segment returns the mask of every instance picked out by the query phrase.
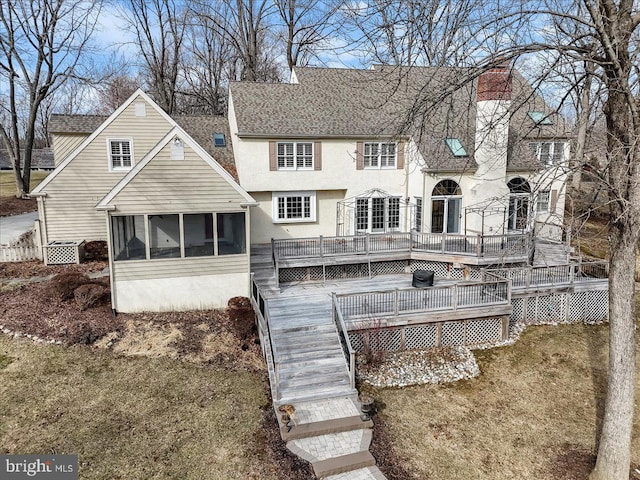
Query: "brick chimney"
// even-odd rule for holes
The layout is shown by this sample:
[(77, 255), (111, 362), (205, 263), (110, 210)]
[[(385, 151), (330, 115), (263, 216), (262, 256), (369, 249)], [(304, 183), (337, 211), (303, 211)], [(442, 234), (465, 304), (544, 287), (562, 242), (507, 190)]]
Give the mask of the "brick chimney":
[(498, 100), (511, 100), (512, 82), (511, 68), (509, 62), (504, 61), (498, 63), (496, 66), (482, 73), (478, 78), (477, 97), (477, 101)]

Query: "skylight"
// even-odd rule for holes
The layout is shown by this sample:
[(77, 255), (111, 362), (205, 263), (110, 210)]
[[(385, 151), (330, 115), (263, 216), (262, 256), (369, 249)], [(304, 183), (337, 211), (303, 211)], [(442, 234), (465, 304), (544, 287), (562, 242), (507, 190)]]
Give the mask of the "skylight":
[(449, 138), (445, 140), (447, 145), (451, 151), (454, 156), (459, 157), (467, 156), (467, 153), (463, 146), (458, 138)]
[(213, 140), (214, 138), (214, 146), (217, 147), (225, 147), (226, 145), (226, 141), (224, 133), (214, 133)]
[(529, 111), (528, 114), (529, 116), (535, 124), (540, 125), (553, 125), (553, 122), (545, 112), (535, 111)]

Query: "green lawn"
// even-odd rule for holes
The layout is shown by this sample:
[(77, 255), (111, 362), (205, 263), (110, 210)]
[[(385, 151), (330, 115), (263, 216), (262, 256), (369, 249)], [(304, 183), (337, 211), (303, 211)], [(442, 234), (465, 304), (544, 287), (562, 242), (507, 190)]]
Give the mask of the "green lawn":
[(259, 374), (228, 370), (222, 367), (200, 366), (176, 360), (124, 357), (97, 348), (45, 346), (10, 339), (0, 334), (0, 452), (21, 454), (50, 452), (79, 454), (81, 479), (174, 479), (179, 480), (276, 479), (277, 471), (263, 453), (261, 426), (263, 406), (269, 402), (264, 379)]

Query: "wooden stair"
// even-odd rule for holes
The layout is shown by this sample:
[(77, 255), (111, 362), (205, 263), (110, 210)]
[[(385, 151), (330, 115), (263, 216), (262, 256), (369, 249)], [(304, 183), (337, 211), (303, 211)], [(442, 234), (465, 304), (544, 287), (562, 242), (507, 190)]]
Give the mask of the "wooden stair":
[(565, 265), (569, 263), (569, 256), (573, 249), (562, 243), (543, 240), (536, 240), (534, 244), (534, 255), (533, 266), (544, 266)]

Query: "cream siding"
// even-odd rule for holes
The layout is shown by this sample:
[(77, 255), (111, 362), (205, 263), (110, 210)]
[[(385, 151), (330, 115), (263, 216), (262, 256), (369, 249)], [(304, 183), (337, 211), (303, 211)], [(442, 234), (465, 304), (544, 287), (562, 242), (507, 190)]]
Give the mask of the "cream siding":
[(89, 136), (89, 134), (56, 134), (51, 134), (52, 144), (52, 149), (54, 156), (54, 165), (56, 166), (59, 164)]
[(213, 275), (245, 272), (249, 272), (249, 257), (246, 253), (236, 255), (225, 255), (221, 256), (178, 258), (145, 260), (125, 261), (113, 261), (114, 273), (118, 281), (143, 280)]
[(148, 106), (145, 117), (136, 117), (135, 112), (135, 103), (144, 100), (140, 97), (133, 102), (55, 177), (44, 189), (47, 195), (45, 200), (47, 237), (49, 241), (62, 240), (106, 240), (107, 235), (103, 213), (95, 210), (95, 206), (127, 172), (126, 171), (110, 172), (107, 138), (133, 138), (134, 163), (139, 161), (147, 153), (165, 136), (173, 126), (152, 107)]
[(247, 201), (226, 180), (189, 147), (185, 145), (185, 160), (170, 160), (170, 142), (117, 194), (110, 204), (115, 205), (117, 214), (145, 213), (149, 214), (236, 211), (240, 209), (239, 204)]

